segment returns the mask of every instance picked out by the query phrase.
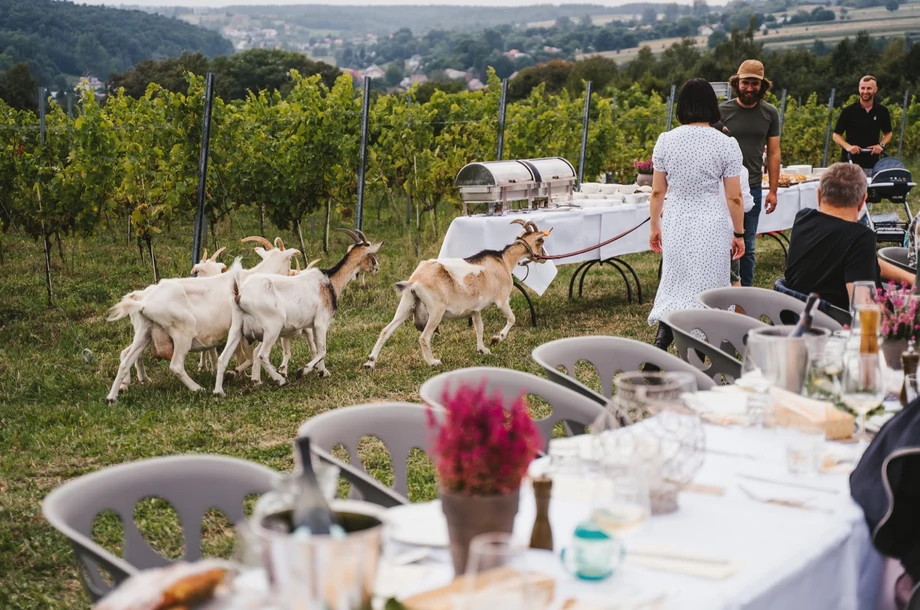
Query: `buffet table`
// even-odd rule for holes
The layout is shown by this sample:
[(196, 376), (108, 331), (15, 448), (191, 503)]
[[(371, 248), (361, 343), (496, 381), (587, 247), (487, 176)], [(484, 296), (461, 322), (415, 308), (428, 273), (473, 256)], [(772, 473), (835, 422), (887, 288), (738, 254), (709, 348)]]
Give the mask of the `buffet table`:
[[(469, 257), (485, 249), (500, 249), (513, 242), (521, 230), (521, 226), (510, 222), (515, 219), (532, 220), (542, 230), (553, 228), (553, 234), (546, 240), (545, 249), (551, 255), (577, 251), (597, 244), (638, 225), (649, 217), (649, 203), (628, 204), (614, 203), (607, 205), (602, 204), (579, 208), (552, 208), (526, 212), (515, 211), (495, 216), (479, 215), (458, 217), (453, 220), (444, 238), (438, 258)], [(557, 274), (556, 265), (608, 261), (623, 255), (648, 251), (649, 225), (645, 225), (607, 246), (555, 262), (549, 261), (536, 265), (529, 265), (530, 270), (520, 267), (515, 270), (514, 275), (537, 294), (541, 296)], [(760, 234), (779, 232), (790, 229), (799, 210), (808, 207), (817, 208), (816, 181), (779, 189), (777, 206), (772, 215), (762, 211), (758, 230)], [(614, 261), (614, 266), (622, 265), (632, 270), (623, 260)], [(586, 200), (575, 200), (582, 204)]]

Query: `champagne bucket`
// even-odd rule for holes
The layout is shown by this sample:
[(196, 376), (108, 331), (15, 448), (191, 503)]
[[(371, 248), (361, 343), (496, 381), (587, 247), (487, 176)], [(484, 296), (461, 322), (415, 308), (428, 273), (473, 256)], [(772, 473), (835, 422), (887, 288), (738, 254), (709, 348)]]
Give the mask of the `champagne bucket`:
[(803, 392), (811, 360), (821, 355), (831, 333), (827, 329), (813, 328), (804, 336), (793, 338), (789, 336), (795, 328), (794, 326), (770, 326), (749, 331), (747, 348), (750, 355), (756, 362), (769, 363), (776, 370), (763, 372), (773, 381), (774, 386), (799, 394)]
[(287, 610), (357, 610), (370, 609), (381, 550), (384, 519), (384, 508), (361, 501), (337, 500), (330, 504), (336, 520), (345, 530), (344, 538), (325, 535), (302, 537), (290, 533), (292, 511), (286, 510), (264, 516), (251, 526), (266, 566), (271, 587)]

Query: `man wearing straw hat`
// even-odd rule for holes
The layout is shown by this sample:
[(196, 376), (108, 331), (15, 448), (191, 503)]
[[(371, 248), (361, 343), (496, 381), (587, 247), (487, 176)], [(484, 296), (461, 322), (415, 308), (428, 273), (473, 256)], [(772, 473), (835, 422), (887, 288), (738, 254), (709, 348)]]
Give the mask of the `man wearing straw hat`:
[[(748, 171), (750, 189), (754, 202), (753, 208), (744, 215), (744, 232), (745, 252), (739, 263), (740, 277), (742, 286), (753, 286), (755, 255), (755, 241), (762, 204), (766, 207), (767, 214), (772, 213), (777, 204), (777, 192), (780, 168), (779, 114), (776, 107), (762, 100), (773, 84), (764, 77), (764, 66), (759, 60), (750, 59), (743, 62), (735, 75), (730, 78), (729, 82), (736, 97), (721, 104), (720, 109), (723, 123), (736, 139), (742, 152), (745, 167)], [(769, 189), (765, 196), (762, 189), (763, 167), (763, 152), (765, 145), (767, 150), (767, 169), (769, 177)]]

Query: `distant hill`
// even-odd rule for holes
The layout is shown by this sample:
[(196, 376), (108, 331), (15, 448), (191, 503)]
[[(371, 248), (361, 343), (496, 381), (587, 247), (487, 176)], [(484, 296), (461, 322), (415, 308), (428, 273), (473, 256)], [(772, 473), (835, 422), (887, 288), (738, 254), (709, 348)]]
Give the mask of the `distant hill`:
[(0, 0), (0, 73), (19, 62), (27, 62), (32, 73), (40, 83), (49, 85), (61, 82), (64, 76), (93, 75), (104, 81), (110, 73), (127, 70), (142, 60), (178, 56), (184, 51), (199, 51), (208, 56), (227, 55), (233, 52), (232, 44), (219, 34), (182, 21), (140, 11), (81, 5), (61, 0)]

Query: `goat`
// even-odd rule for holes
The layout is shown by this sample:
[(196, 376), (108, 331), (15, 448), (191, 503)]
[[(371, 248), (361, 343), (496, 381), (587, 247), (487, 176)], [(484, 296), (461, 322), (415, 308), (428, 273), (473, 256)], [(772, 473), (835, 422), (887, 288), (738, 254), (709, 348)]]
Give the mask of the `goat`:
[[(226, 248), (219, 248), (209, 259), (206, 249), (200, 261), (192, 267), (190, 275), (194, 277), (209, 277), (218, 275), (226, 270), (226, 265), (216, 260)], [(143, 362), (142, 356), (135, 361), (138, 383), (149, 382)], [(200, 359), (198, 370), (204, 370), (207, 356), (211, 356), (211, 362), (216, 365), (217, 354), (215, 350), (209, 350), (207, 355), (203, 352)], [(130, 293), (125, 297), (140, 300), (152, 286), (144, 290)], [(131, 377), (130, 371), (120, 389), (124, 390), (130, 385)]]
[(254, 358), (259, 359), (271, 378), (283, 386), (287, 379), (272, 366), (269, 357), (273, 346), (279, 337), (291, 337), (307, 329), (312, 329), (315, 342), (314, 358), (297, 373), (298, 378), (317, 368), (319, 376), (326, 377), (329, 373), (324, 364), (326, 353), (326, 335), (337, 309), (338, 299), (349, 282), (360, 271), (375, 273), (380, 269), (375, 256), (383, 242), (371, 245), (362, 232), (336, 229), (349, 235), (355, 242), (338, 263), (329, 269), (307, 269), (292, 277), (280, 277), (263, 274), (254, 274), (238, 280), (234, 277), (233, 288), (234, 305), (232, 324), (226, 345), (219, 359), (214, 394), (223, 395), (223, 377), (233, 351), (242, 339), (262, 341)]
[(407, 281), (397, 282), (396, 287), (401, 299), (393, 319), (382, 331), (364, 367), (372, 371), (382, 348), (394, 331), (414, 313), (414, 324), (421, 333), (419, 340), (423, 358), (431, 366), (441, 365), (441, 361), (433, 357), (431, 350), (431, 338), (443, 318), (452, 319), (472, 318), (477, 340), (477, 351), (481, 354), (490, 354), (483, 342), (483, 327), (481, 311), (492, 304), (497, 306), (506, 319), (506, 326), (491, 339), (494, 345), (504, 340), (516, 320), (510, 306), (510, 297), (513, 286), (512, 270), (522, 259), (527, 258), (532, 261), (546, 255), (542, 245), (552, 230), (539, 231), (533, 222), (516, 219), (511, 224), (521, 224), (525, 229), (513, 242), (501, 250), (484, 250), (468, 258), (431, 259), (421, 262)]
[(256, 236), (242, 241), (261, 241), (268, 249), (256, 248), (256, 252), (263, 260), (252, 269), (242, 270), (239, 258), (235, 261), (231, 272), (204, 278), (182, 278), (166, 279), (138, 293), (127, 294), (110, 310), (108, 320), (113, 321), (130, 316), (135, 333), (131, 345), (121, 352), (119, 369), (107, 399), (110, 403), (117, 401), (122, 382), (130, 373), (130, 369), (138, 360), (146, 346), (151, 343), (154, 356), (170, 360), (170, 368), (191, 391), (203, 389), (185, 371), (184, 360), (189, 351), (205, 351), (216, 346), (227, 336), (232, 319), (233, 304), (231, 299), (233, 282), (255, 273), (290, 274), (290, 259), (299, 253), (297, 249), (279, 250), (263, 238)]

